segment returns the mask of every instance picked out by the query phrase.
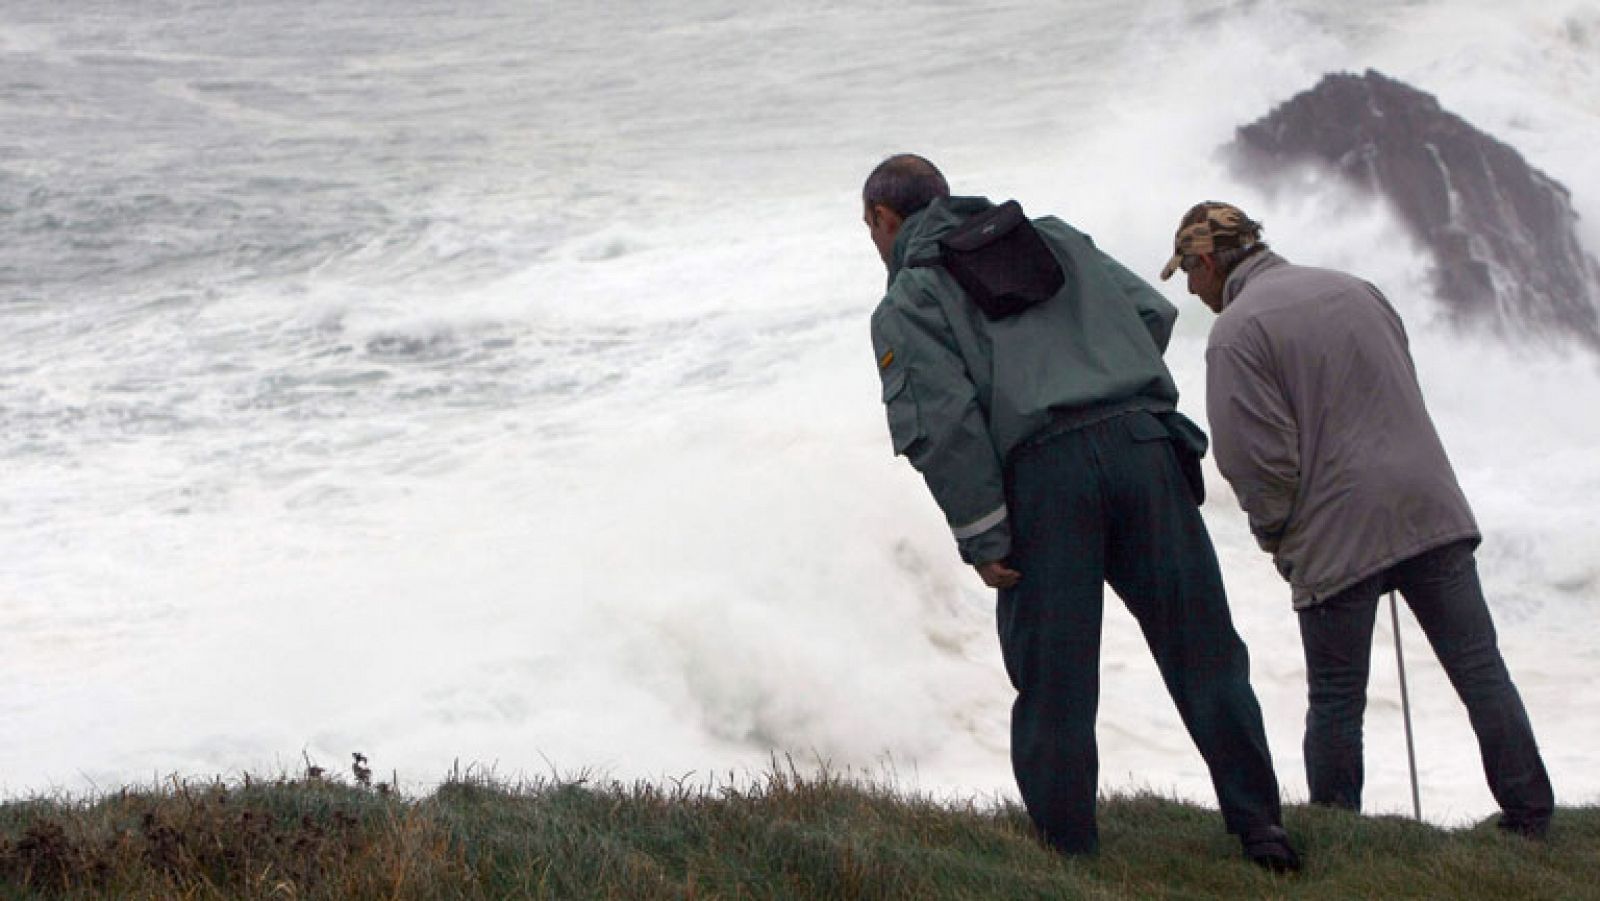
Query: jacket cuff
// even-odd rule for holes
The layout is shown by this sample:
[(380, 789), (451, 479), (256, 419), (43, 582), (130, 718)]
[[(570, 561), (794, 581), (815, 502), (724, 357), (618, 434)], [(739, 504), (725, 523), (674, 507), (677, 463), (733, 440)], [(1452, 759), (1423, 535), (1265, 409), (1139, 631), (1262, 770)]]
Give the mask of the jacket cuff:
[(953, 529), (962, 561), (970, 565), (975, 565), (1002, 560), (1009, 556), (1011, 548), (1011, 537), (1006, 507), (1002, 506), (997, 510), (973, 523)]
[(1276, 553), (1281, 543), (1285, 530), (1283, 526), (1272, 529), (1263, 528), (1253, 516), (1248, 516), (1250, 531), (1261, 549), (1270, 553)]

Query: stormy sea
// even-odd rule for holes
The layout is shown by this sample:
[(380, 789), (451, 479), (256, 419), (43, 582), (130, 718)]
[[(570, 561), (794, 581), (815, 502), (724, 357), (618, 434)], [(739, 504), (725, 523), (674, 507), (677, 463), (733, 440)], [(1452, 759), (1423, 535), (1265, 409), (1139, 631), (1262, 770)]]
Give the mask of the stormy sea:
[[(1292, 261), (1350, 269), (1382, 287), (1405, 318), (1427, 400), (1485, 535), (1478, 559), (1506, 658), (1532, 716), (1561, 804), (1600, 801), (1600, 638), (1600, 356), (1577, 343), (1455, 323), (1433, 291), (1428, 259), (1383, 200), (1316, 177), (1273, 192), (1240, 181), (1215, 148), (1327, 72), (1375, 68), (1426, 91), (1570, 189), (1581, 242), (1600, 251), (1600, 10), (1592, 1), (1022, 0), (978, 6), (938, 0), (642, 3), (395, 0), (8, 0), (0, 10), (0, 796), (104, 790), (171, 777), (293, 772), (308, 759), (337, 770), (359, 751), (408, 790), (426, 791), (460, 762), (506, 775), (584, 772), (646, 780), (750, 776), (778, 758), (870, 775), (948, 797), (1015, 798), (1007, 751), (1010, 692), (998, 654), (992, 596), (963, 564), (918, 475), (891, 455), (866, 326), (884, 275), (859, 215), (862, 178), (886, 154), (917, 151), (941, 165), (957, 193), (1019, 199), (1031, 214), (1057, 213), (1154, 282), (1181, 212), (1201, 199), (1231, 199), (1265, 222), (1267, 240)], [(1211, 524), (1287, 799), (1303, 800), (1304, 664), (1287, 588), (1255, 546), (1227, 485), (1209, 468)], [(1149, 789), (1214, 804), (1209, 783), (1130, 617), (1108, 591), (1099, 733), (1106, 790)], [(1466, 717), (1408, 612), (1401, 611), (1424, 814), (1455, 825), (1493, 812)], [(1409, 811), (1411, 794), (1387, 609), (1377, 630), (1367, 729), (1368, 810)], [(1189, 415), (1203, 422), (1207, 312), (1174, 281), (1161, 287), (1183, 311), (1168, 356)]]

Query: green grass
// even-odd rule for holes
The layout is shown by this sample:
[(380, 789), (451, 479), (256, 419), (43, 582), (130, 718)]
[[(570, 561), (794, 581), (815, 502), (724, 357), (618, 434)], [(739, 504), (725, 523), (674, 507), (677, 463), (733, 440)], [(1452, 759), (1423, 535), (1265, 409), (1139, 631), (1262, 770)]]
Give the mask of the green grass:
[(1365, 818), (1330, 810), (1291, 806), (1285, 823), (1307, 861), (1304, 873), (1274, 877), (1246, 863), (1215, 812), (1149, 795), (1108, 798), (1101, 805), (1102, 854), (1089, 860), (1063, 860), (1037, 843), (1020, 808), (937, 800), (834, 775), (803, 777), (777, 766), (761, 782), (746, 785), (626, 784), (581, 778), (510, 784), (459, 774), (426, 798), (404, 798), (369, 784), (345, 784), (316, 773), (293, 779), (172, 784), (89, 799), (37, 799), (0, 804), (0, 898), (669, 898), (1096, 899), (1195, 898), (1600, 898), (1600, 808), (1561, 808), (1545, 844), (1502, 835), (1489, 822), (1451, 832), (1397, 818)]

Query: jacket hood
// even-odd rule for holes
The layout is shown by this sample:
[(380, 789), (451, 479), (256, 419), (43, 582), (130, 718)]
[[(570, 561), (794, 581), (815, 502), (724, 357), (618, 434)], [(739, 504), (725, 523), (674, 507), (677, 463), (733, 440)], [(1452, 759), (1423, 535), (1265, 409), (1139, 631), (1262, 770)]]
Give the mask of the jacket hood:
[(905, 220), (894, 242), (889, 263), (888, 280), (891, 284), (902, 269), (912, 261), (937, 258), (940, 254), (938, 240), (961, 225), (965, 220), (994, 206), (988, 199), (981, 197), (949, 197), (936, 199), (925, 208)]

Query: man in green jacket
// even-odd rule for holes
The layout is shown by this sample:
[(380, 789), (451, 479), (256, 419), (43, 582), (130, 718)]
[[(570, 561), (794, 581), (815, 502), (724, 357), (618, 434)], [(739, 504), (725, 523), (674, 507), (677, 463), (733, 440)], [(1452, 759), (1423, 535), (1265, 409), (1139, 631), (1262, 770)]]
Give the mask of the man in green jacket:
[[(1017, 695), (1012, 716), (1012, 760), (1023, 802), (1045, 841), (1064, 854), (1088, 854), (1099, 847), (1094, 813), (1099, 769), (1095, 733), (1103, 587), (1109, 581), (1141, 626), (1171, 696), (1209, 769), (1227, 828), (1240, 837), (1248, 858), (1275, 871), (1298, 869), (1299, 861), (1281, 826), (1279, 793), (1257, 702), (1249, 683), (1247, 651), (1232, 625), (1217, 561), (1198, 508), (1197, 461), (1205, 437), (1176, 411), (1177, 389), (1161, 358), (1177, 311), (1153, 289), (1060, 219), (1028, 220), (980, 197), (952, 197), (939, 170), (922, 157), (903, 155), (884, 160), (868, 178), (863, 191), (865, 223), (889, 271), (889, 290), (872, 316), (872, 337), (894, 449), (920, 471), (947, 519), (961, 555), (998, 594), (998, 623), (1003, 659)], [(1024, 262), (983, 268), (997, 245)], [(977, 278), (958, 251), (973, 247)], [(1050, 274), (1031, 281), (1018, 274), (1037, 270)]]

